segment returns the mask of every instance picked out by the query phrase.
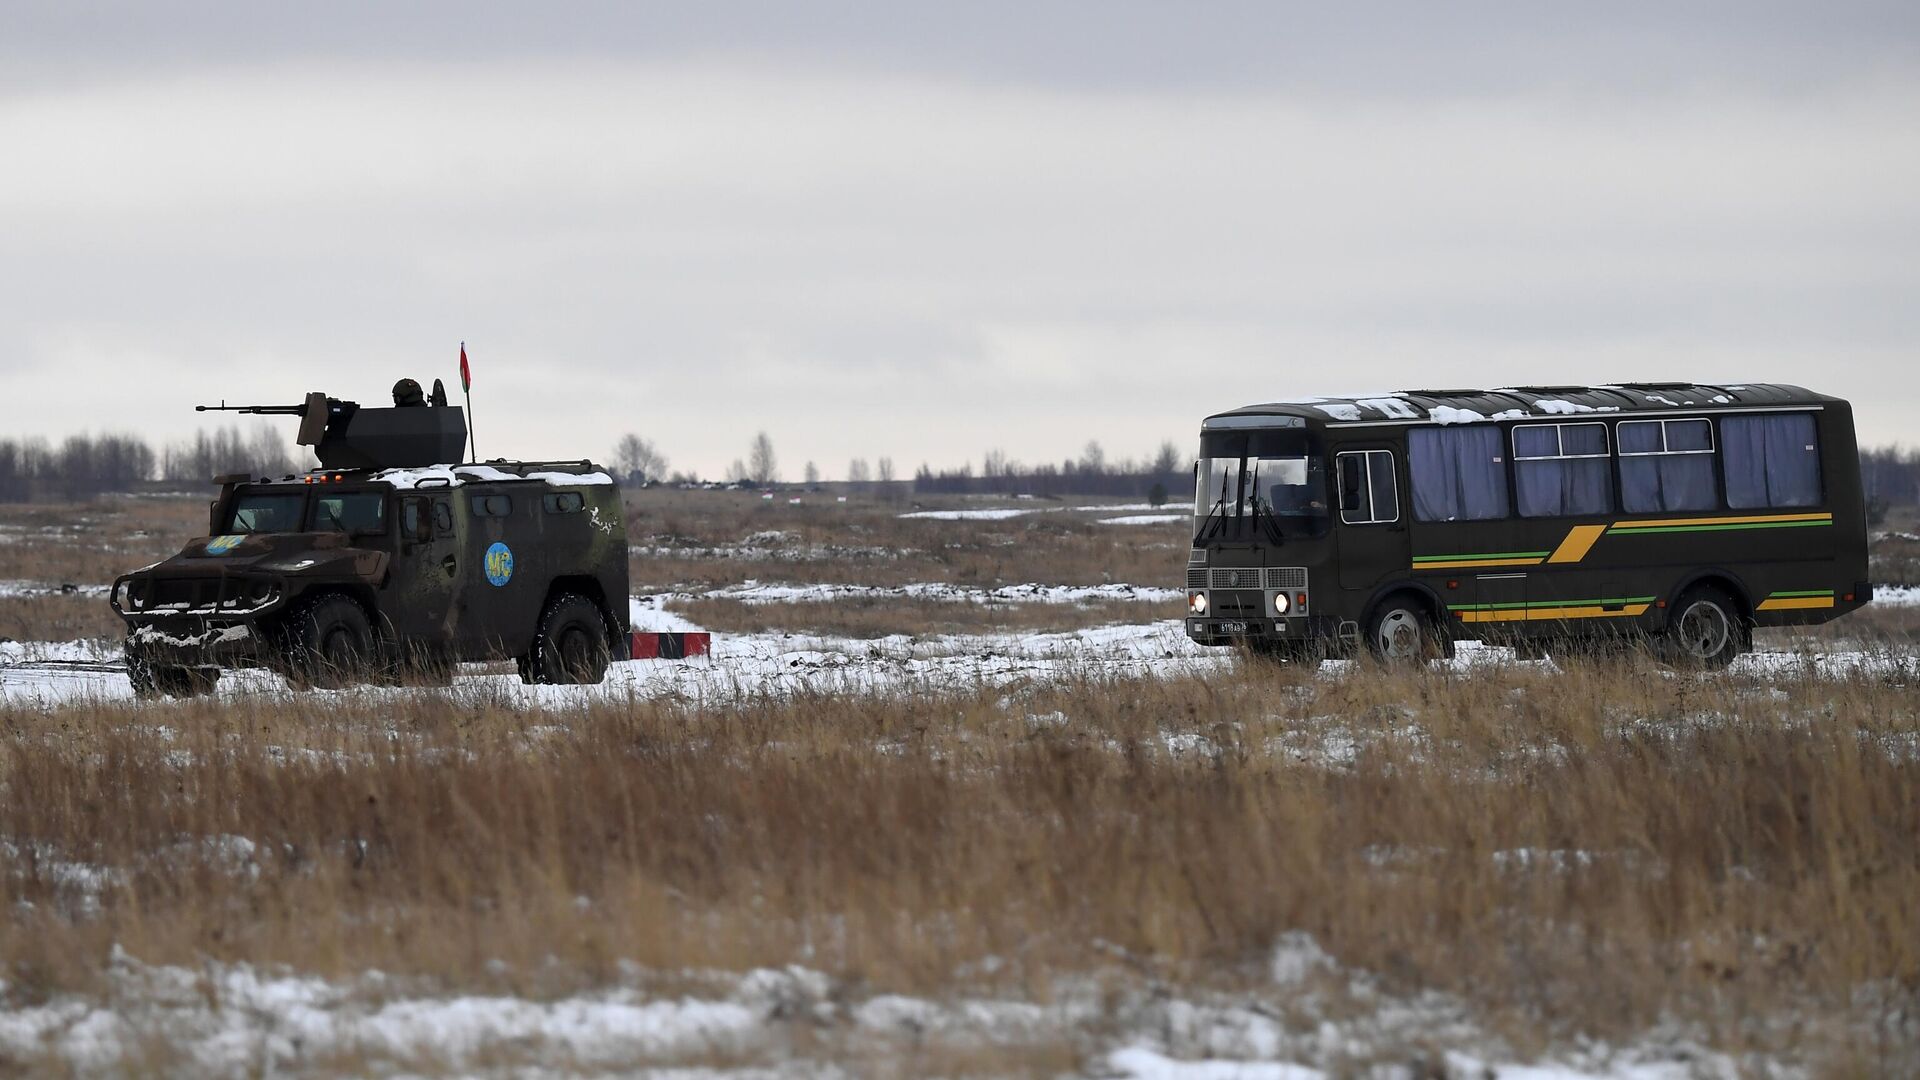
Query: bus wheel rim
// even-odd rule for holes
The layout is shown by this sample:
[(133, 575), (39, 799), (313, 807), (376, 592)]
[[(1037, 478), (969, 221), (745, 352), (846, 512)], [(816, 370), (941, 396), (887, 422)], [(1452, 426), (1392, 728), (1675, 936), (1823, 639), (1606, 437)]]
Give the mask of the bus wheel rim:
[(1401, 609), (1389, 613), (1383, 618), (1377, 636), (1382, 654), (1391, 658), (1410, 658), (1417, 652), (1420, 632), (1419, 622), (1414, 613)]
[(1707, 601), (1700, 601), (1689, 606), (1681, 618), (1682, 643), (1690, 655), (1702, 659), (1715, 657), (1723, 650), (1732, 633), (1725, 614), (1718, 605)]

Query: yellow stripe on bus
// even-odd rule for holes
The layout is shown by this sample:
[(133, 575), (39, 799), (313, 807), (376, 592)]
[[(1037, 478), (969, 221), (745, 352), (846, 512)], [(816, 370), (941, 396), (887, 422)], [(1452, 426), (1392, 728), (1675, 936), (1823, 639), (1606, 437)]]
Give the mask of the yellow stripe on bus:
[(1582, 560), (1599, 538), (1607, 530), (1607, 525), (1580, 525), (1572, 528), (1566, 537), (1547, 560), (1550, 563), (1576, 563)]
[(1611, 610), (1598, 606), (1558, 607), (1480, 611), (1467, 611), (1458, 613), (1462, 622), (1474, 623), (1495, 622), (1567, 620), (1571, 619), (1638, 616), (1645, 613), (1651, 605), (1642, 603)]
[(1801, 609), (1833, 608), (1836, 602), (1830, 595), (1820, 597), (1793, 597), (1768, 599), (1761, 602), (1756, 606), (1756, 611), (1771, 611)]
[(1421, 570), (1448, 568), (1465, 568), (1527, 566), (1540, 565), (1544, 558), (1534, 557), (1522, 559), (1459, 560), (1455, 561), (1424, 561), (1414, 565), (1412, 569)]
[(1801, 514), (1689, 518), (1625, 521), (1615, 522), (1613, 527), (1622, 531), (1641, 528), (1678, 527), (1700, 525), (1748, 524), (1776, 522), (1832, 520), (1832, 513)]

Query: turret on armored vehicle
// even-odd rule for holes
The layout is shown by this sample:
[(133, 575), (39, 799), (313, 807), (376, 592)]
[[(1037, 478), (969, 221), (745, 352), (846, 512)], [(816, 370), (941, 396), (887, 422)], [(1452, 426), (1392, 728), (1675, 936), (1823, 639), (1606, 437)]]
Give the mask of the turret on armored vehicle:
[(126, 662), (136, 693), (187, 696), (210, 689), (224, 668), (257, 667), (279, 671), (295, 686), (333, 686), (414, 676), (445, 678), (458, 662), (512, 659), (528, 682), (599, 683), (610, 661), (629, 658), (626, 524), (619, 489), (609, 474), (588, 460), (460, 462), (467, 433), (464, 414), (437, 390), (432, 404), (372, 408), (311, 393), (301, 405), (201, 407), (302, 418), (298, 443), (314, 448), (320, 469), (275, 479), (239, 474), (218, 476), (206, 535), (188, 542), (178, 555), (116, 580), (110, 601), (127, 623)]

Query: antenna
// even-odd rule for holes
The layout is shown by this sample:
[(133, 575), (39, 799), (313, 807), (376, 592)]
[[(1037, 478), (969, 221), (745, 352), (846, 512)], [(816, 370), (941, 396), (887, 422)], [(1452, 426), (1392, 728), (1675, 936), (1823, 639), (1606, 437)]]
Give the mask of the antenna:
[(477, 453), (477, 443), (471, 422), (472, 409), (470, 387), (471, 383), (470, 370), (463, 340), (460, 344), (459, 370), (465, 399), (471, 460), (476, 463), (480, 460)]

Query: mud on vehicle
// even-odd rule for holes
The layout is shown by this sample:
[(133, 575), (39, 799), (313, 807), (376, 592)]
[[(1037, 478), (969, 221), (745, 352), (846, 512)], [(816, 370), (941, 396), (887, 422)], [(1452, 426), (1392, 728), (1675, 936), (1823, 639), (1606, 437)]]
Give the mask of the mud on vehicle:
[[(125, 663), (137, 694), (188, 696), (210, 690), (223, 669), (254, 667), (278, 671), (295, 687), (335, 687), (363, 681), (446, 681), (458, 662), (513, 660), (525, 682), (598, 683), (611, 661), (629, 658), (627, 549), (622, 501), (611, 476), (588, 461), (494, 463), (330, 469), (275, 480), (223, 475), (206, 534), (165, 561), (121, 577), (112, 587), (111, 603), (128, 625)], [(310, 394), (301, 441), (320, 445), (321, 461), (408, 461), (459, 449), (465, 431), (457, 408), (365, 409)]]

